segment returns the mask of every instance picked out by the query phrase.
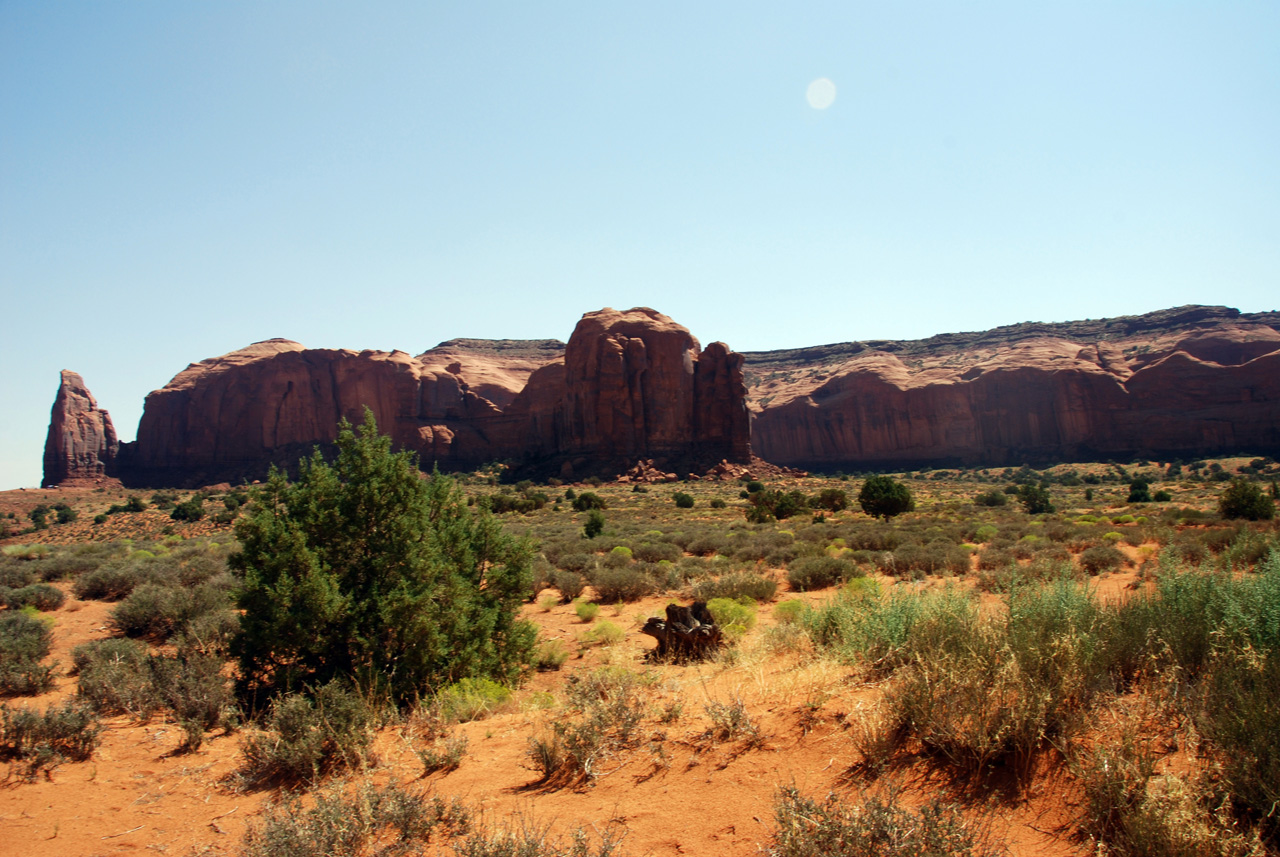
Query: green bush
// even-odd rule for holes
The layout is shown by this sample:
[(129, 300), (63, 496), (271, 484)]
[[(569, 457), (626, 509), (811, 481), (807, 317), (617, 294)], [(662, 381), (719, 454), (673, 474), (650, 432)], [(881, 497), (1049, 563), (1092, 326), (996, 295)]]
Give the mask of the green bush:
[(597, 509), (592, 509), (589, 513), (583, 528), (583, 536), (588, 539), (593, 539), (598, 536), (603, 532), (606, 522), (604, 515)]
[(695, 498), (690, 494), (683, 492), (677, 492), (673, 495), (673, 499), (677, 508), (687, 509), (695, 507)]
[(908, 487), (888, 476), (874, 475), (865, 480), (858, 496), (859, 505), (866, 514), (886, 521), (890, 518), (914, 510), (914, 501)]
[(773, 610), (773, 615), (778, 624), (798, 624), (806, 612), (810, 609), (803, 601), (793, 599), (778, 603)]
[(82, 600), (92, 600), (115, 601), (126, 597), (145, 577), (135, 564), (114, 564), (100, 567), (81, 576), (74, 584), (73, 591), (76, 597)]
[(974, 501), (976, 505), (988, 507), (1002, 507), (1008, 504), (1008, 496), (1003, 491), (993, 489), (989, 491), (981, 493), (975, 496)]
[(693, 587), (692, 595), (695, 600), (706, 601), (720, 597), (732, 599), (747, 598), (757, 602), (771, 601), (777, 592), (777, 584), (775, 580), (750, 572), (737, 572), (716, 578), (700, 581)]
[(1018, 498), (1027, 513), (1032, 515), (1053, 513), (1055, 509), (1046, 486), (1028, 483), (1018, 487)]
[(836, 488), (827, 488), (821, 490), (811, 503), (813, 507), (835, 512), (843, 511), (849, 507), (849, 499), (847, 494), (844, 490)]
[(580, 601), (574, 604), (575, 610), (575, 614), (579, 620), (585, 623), (590, 623), (595, 619), (599, 612), (599, 605), (595, 603), (586, 601)]
[(5, 595), (5, 600), (11, 610), (19, 610), (25, 607), (32, 607), (40, 611), (53, 611), (59, 609), (65, 603), (66, 597), (62, 591), (46, 583), (39, 583), (12, 590)]
[(135, 641), (116, 638), (92, 641), (76, 647), (72, 653), (74, 667), (78, 675), (78, 696), (95, 710), (106, 713), (127, 713), (144, 720), (162, 706), (153, 684), (146, 647)]
[(559, 670), (568, 659), (569, 652), (563, 641), (556, 639), (552, 639), (541, 642), (534, 654), (533, 666), (540, 671), (550, 671)]
[(174, 506), (170, 514), (171, 520), (183, 522), (193, 522), (198, 521), (205, 517), (205, 511), (202, 500), (198, 496), (194, 496), (188, 500)]
[(486, 678), (465, 678), (446, 687), (439, 691), (435, 699), (435, 704), (445, 722), (468, 722), (485, 718), (494, 713), (510, 700), (511, 691), (506, 687)]
[(587, 491), (575, 496), (572, 500), (572, 506), (574, 510), (580, 512), (592, 510), (603, 510), (607, 508), (605, 501), (597, 494), (593, 492)]
[(40, 663), (51, 651), (52, 635), (48, 624), (25, 611), (11, 610), (0, 613), (0, 696), (36, 695), (53, 687), (53, 667)]
[(1241, 479), (1234, 479), (1219, 498), (1219, 512), (1226, 519), (1271, 520), (1275, 513), (1275, 501), (1264, 493), (1260, 486), (1255, 483)]
[(233, 642), (245, 686), (288, 689), (353, 675), (363, 685), (384, 688), (395, 701), (406, 702), (431, 689), (471, 676), (512, 681), (531, 658), (537, 630), (519, 617), (519, 607), (530, 586), (532, 552), (529, 545), (506, 536), (492, 516), (471, 510), (454, 482), (438, 474), (424, 481), (409, 453), (392, 453), (390, 437), (380, 436), (371, 412), (366, 409), (365, 424), (356, 432), (344, 421), (340, 427), (334, 464), (327, 463), (319, 453), (301, 463), (298, 481), (292, 485), (280, 471), (272, 474), (249, 513), (238, 519), (235, 532), (243, 548), (230, 561), (245, 577), (238, 604), (243, 611), (240, 633)]
[(731, 639), (736, 639), (755, 626), (756, 620), (756, 606), (753, 600), (745, 598), (738, 600), (725, 598), (715, 598), (707, 602), (707, 609), (711, 613), (716, 625), (720, 626)]
[(598, 600), (603, 603), (628, 602), (637, 600), (655, 591), (654, 582), (645, 572), (633, 566), (616, 568), (604, 567), (596, 571), (592, 578), (592, 584)]
[(787, 578), (792, 591), (808, 591), (825, 588), (842, 582), (863, 572), (857, 565), (846, 560), (825, 556), (800, 557), (788, 565)]

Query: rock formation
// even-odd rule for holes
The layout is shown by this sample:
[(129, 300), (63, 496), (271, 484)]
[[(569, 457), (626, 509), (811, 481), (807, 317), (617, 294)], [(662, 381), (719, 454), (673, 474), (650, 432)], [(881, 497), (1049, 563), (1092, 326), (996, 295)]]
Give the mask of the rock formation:
[(814, 468), (940, 465), (991, 465), (1143, 455), (1190, 457), (1232, 450), (1271, 452), (1280, 448), (1280, 316), (1268, 313), (1249, 318), (1224, 308), (1189, 307), (1136, 317), (1052, 325), (1023, 325), (976, 334), (956, 334), (915, 342), (852, 343), (790, 352), (754, 353), (746, 356), (754, 412), (752, 449), (768, 461)]
[(119, 447), (115, 430), (108, 412), (99, 408), (79, 374), (63, 370), (52, 410), (44, 454), (44, 476), (41, 487), (101, 481), (114, 465)]
[(506, 460), (530, 474), (571, 473), (615, 476), (642, 459), (658, 459), (664, 467), (681, 469), (749, 458), (749, 419), (739, 357), (719, 342), (702, 351), (688, 330), (650, 308), (619, 312), (608, 309), (584, 316), (566, 346), (555, 340), (523, 341), (450, 340), (414, 358), (405, 352), (310, 349), (286, 339), (269, 340), (191, 365), (147, 398), (135, 443), (125, 444), (114, 470), (130, 485), (198, 485), (261, 478), (271, 464), (288, 467), (315, 448), (333, 444), (340, 419), (360, 423), (366, 406), (398, 447), (417, 452), (424, 467), (471, 468), (492, 460)]
[(333, 443), (340, 418), (359, 423), (367, 406), (397, 446), (418, 452), (424, 467), (467, 468), (502, 459), (527, 476), (624, 476), (634, 481), (698, 474), (766, 473), (772, 464), (818, 469), (1008, 464), (1140, 455), (1190, 458), (1231, 451), (1280, 454), (1280, 313), (1243, 314), (1223, 307), (1186, 307), (1139, 316), (1057, 324), (1034, 323), (907, 342), (855, 342), (793, 350), (736, 354), (721, 342), (703, 348), (687, 329), (649, 308), (584, 314), (568, 342), (453, 339), (423, 353), (310, 349), (289, 340), (271, 340), (192, 365), (148, 397), (135, 443), (117, 445), (112, 425), (74, 373), (63, 373), (45, 454), (45, 485), (112, 474), (133, 485), (194, 485), (262, 478), (270, 464), (290, 466), (315, 447)]
[(563, 366), (553, 364), (535, 373), (525, 391), (511, 406), (531, 443), (528, 453), (535, 457), (556, 458), (569, 465), (564, 475), (583, 475), (582, 467), (619, 470), (641, 459), (656, 459), (669, 469), (711, 464), (722, 459), (745, 460), (750, 456), (750, 421), (741, 369), (742, 359), (722, 343), (713, 343), (703, 350), (688, 330), (653, 309), (638, 308), (623, 312), (607, 309), (583, 315), (566, 347)]

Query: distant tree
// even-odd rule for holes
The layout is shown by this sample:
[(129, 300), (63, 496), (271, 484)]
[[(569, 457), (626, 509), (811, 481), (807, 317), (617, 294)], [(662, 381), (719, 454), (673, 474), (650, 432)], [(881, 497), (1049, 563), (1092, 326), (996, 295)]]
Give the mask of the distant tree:
[(1127, 504), (1152, 502), (1152, 497), (1148, 480), (1141, 478), (1136, 478), (1130, 482), (1130, 491), (1127, 500)]
[(381, 436), (368, 409), (358, 433), (344, 419), (339, 428), (336, 459), (329, 464), (319, 452), (302, 462), (296, 483), (275, 470), (235, 526), (242, 548), (230, 561), (245, 576), (238, 602), (243, 614), (233, 646), (246, 687), (281, 690), (320, 686), (338, 677), (354, 677), (360, 684), (388, 692), (398, 702), (409, 702), (466, 676), (514, 681), (531, 658), (537, 631), (519, 617), (520, 604), (532, 584), (531, 547), (506, 535), (492, 516), (469, 507), (454, 481), (437, 474), (423, 481), (413, 455), (392, 452), (390, 438)]
[(764, 489), (750, 493), (747, 498), (751, 505), (746, 514), (748, 521), (755, 523), (762, 523), (789, 518), (803, 511), (807, 506), (807, 498), (798, 490), (787, 492), (771, 489)]
[(1219, 498), (1219, 511), (1224, 518), (1254, 520), (1271, 520), (1275, 513), (1275, 501), (1264, 493), (1257, 484), (1243, 479), (1234, 479)]
[(865, 513), (885, 520), (914, 509), (914, 501), (907, 486), (885, 475), (872, 475), (865, 480), (858, 496), (858, 502)]
[(1044, 485), (1032, 484), (1025, 484), (1018, 490), (1018, 497), (1028, 514), (1039, 514), (1052, 513), (1055, 509), (1048, 491)]
[(47, 505), (41, 504), (31, 510), (27, 515), (35, 530), (43, 530), (48, 528), (48, 522), (47, 520), (50, 510)]
[(577, 511), (587, 511), (593, 509), (605, 509), (606, 505), (604, 501), (600, 496), (593, 492), (583, 492), (573, 499), (573, 508)]
[(606, 522), (604, 515), (597, 509), (592, 509), (589, 514), (583, 529), (584, 537), (590, 539), (594, 538), (602, 533)]
[(976, 495), (973, 502), (977, 505), (989, 507), (1001, 507), (1007, 505), (1008, 500), (1006, 495), (1003, 491), (994, 489)]
[(205, 515), (204, 506), (199, 496), (193, 496), (187, 500), (174, 506), (170, 514), (171, 518), (176, 521), (185, 521), (192, 522), (201, 520)]
[(821, 491), (811, 503), (812, 506), (834, 512), (842, 511), (848, 508), (850, 502), (847, 494), (844, 490), (835, 488), (826, 488)]

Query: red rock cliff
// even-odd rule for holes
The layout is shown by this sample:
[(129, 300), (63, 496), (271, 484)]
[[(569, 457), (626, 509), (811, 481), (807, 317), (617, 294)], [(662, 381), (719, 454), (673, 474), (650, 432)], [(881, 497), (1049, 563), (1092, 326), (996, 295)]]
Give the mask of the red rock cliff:
[(1188, 457), (1227, 450), (1273, 451), (1280, 447), (1280, 331), (1224, 308), (1184, 308), (1139, 317), (1062, 325), (1031, 325), (969, 336), (953, 335), (915, 343), (855, 343), (789, 353), (748, 354), (756, 411), (751, 444), (759, 456), (776, 463), (815, 467), (932, 464), (1014, 464), (1029, 460), (1066, 460), (1146, 453)]
[(119, 447), (116, 433), (108, 412), (99, 408), (80, 375), (64, 369), (52, 411), (44, 454), (44, 474), (42, 488), (70, 483), (96, 481), (108, 475), (108, 468), (113, 466)]
[(552, 468), (572, 457), (592, 472), (614, 464), (629, 466), (638, 458), (665, 457), (686, 461), (744, 460), (749, 454), (749, 420), (739, 357), (719, 342), (702, 351), (689, 331), (651, 309), (605, 310), (584, 316), (566, 347), (553, 340), (522, 342), (453, 339), (415, 358), (403, 352), (309, 349), (289, 340), (270, 340), (189, 366), (163, 388), (148, 395), (136, 442), (126, 448), (121, 470), (127, 481), (142, 484), (199, 484), (261, 477), (269, 464), (285, 465), (335, 439), (340, 418), (358, 424), (367, 406), (397, 446), (418, 452), (424, 466), (471, 467), (496, 459)]

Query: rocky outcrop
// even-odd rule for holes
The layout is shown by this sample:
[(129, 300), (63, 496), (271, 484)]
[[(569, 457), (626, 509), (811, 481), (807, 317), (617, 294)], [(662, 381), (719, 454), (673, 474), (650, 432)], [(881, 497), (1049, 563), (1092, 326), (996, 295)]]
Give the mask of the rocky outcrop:
[(739, 357), (719, 342), (702, 351), (688, 330), (651, 309), (607, 310), (585, 315), (566, 346), (556, 340), (520, 341), (450, 340), (414, 358), (405, 352), (308, 349), (290, 340), (270, 340), (192, 365), (147, 398), (136, 441), (125, 446), (118, 469), (125, 480), (134, 484), (193, 485), (261, 478), (271, 464), (288, 467), (315, 448), (333, 444), (340, 419), (359, 424), (366, 406), (398, 447), (417, 452), (424, 467), (470, 468), (492, 460), (507, 460), (532, 473), (572, 471), (614, 476), (641, 458), (659, 458), (665, 466), (682, 468), (749, 456), (749, 420)]
[(1031, 323), (914, 341), (854, 342), (777, 352), (735, 353), (721, 342), (702, 348), (688, 330), (650, 308), (584, 314), (568, 342), (453, 339), (414, 357), (404, 352), (309, 349), (289, 340), (271, 340), (192, 365), (147, 399), (136, 442), (117, 445), (114, 431), (76, 374), (64, 372), (46, 446), (46, 485), (115, 475), (134, 485), (198, 485), (261, 478), (271, 464), (286, 466), (335, 440), (339, 419), (360, 422), (367, 406), (397, 446), (417, 452), (424, 467), (471, 468), (493, 460), (508, 461), (524, 474), (666, 480), (672, 474), (715, 478), (771, 472), (767, 463), (826, 470), (952, 464), (989, 465), (1142, 455), (1191, 458), (1222, 452), (1280, 453), (1280, 313), (1243, 314), (1225, 307), (1185, 307), (1139, 316), (1054, 324)]
[(580, 478), (590, 473), (616, 475), (642, 460), (655, 460), (664, 471), (685, 473), (723, 459), (746, 460), (750, 455), (750, 416), (746, 406), (741, 357), (720, 342), (703, 349), (689, 331), (666, 316), (646, 307), (623, 311), (608, 309), (583, 315), (566, 347), (564, 360), (539, 369), (509, 409), (513, 427), (525, 437), (525, 459), (542, 470), (558, 463), (558, 471), (564, 478)]
[(397, 446), (418, 452), (426, 462), (472, 464), (495, 458), (500, 451), (484, 436), (483, 425), (502, 413), (493, 403), (471, 391), (463, 375), (446, 367), (428, 368), (405, 352), (309, 349), (289, 340), (271, 340), (190, 366), (163, 388), (148, 395), (136, 442), (129, 447), (124, 475), (132, 481), (153, 484), (197, 484), (259, 478), (271, 464), (288, 467), (317, 446), (324, 447), (335, 440), (340, 419), (359, 424), (367, 407)]
[(1186, 307), (1145, 316), (1058, 325), (1023, 325), (975, 334), (956, 334), (915, 342), (850, 343), (800, 351), (746, 354), (754, 411), (752, 449), (771, 462), (817, 468), (940, 465), (997, 465), (1140, 455), (1190, 457), (1232, 450), (1280, 451), (1280, 318), (1268, 313), (1246, 318), (1227, 308)]
[(44, 476), (41, 487), (97, 482), (108, 476), (108, 470), (114, 466), (119, 447), (116, 433), (108, 412), (99, 408), (80, 375), (64, 369), (54, 403), (44, 453)]

